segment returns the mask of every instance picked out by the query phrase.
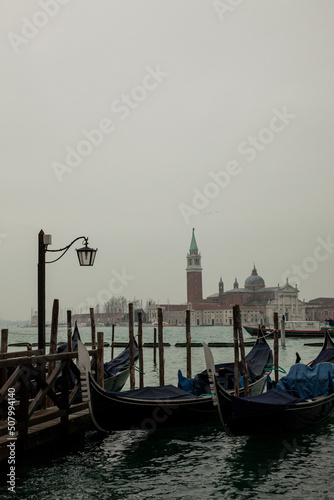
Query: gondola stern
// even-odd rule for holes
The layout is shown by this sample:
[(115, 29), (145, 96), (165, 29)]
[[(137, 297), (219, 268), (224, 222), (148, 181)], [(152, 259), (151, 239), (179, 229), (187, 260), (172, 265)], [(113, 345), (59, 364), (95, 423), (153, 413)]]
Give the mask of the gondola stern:
[(332, 339), (328, 330), (329, 329), (325, 329), (325, 335), (324, 342), (322, 348), (322, 350), (330, 349), (334, 348), (334, 343)]
[(213, 399), (212, 399), (214, 406), (217, 406), (216, 385), (215, 387), (215, 366), (213, 357), (212, 352), (208, 345), (205, 343), (203, 343), (203, 346), (206, 364), (211, 394), (213, 395)]
[(218, 409), (218, 413), (222, 424), (225, 430), (228, 435), (232, 435), (229, 429), (226, 424), (222, 410), (219, 395), (220, 390), (224, 391), (229, 399), (229, 394), (221, 387), (217, 378), (217, 374), (215, 372), (215, 365), (214, 360), (211, 349), (209, 347), (206, 343), (203, 343), (203, 346), (206, 364), (208, 376), (209, 376), (210, 389), (213, 396), (213, 403)]
[(105, 433), (109, 432), (107, 430), (101, 427), (96, 419), (94, 412), (93, 401), (92, 402), (91, 392), (95, 390), (93, 382), (91, 373), (89, 373), (88, 376), (89, 397), (88, 403), (89, 407), (89, 410), (92, 421), (97, 430), (101, 432)]
[(92, 387), (91, 386), (91, 367), (89, 354), (87, 349), (82, 342), (78, 339), (78, 361), (77, 366), (80, 372), (80, 378), (82, 397), (82, 401), (88, 403), (89, 410), (91, 418), (95, 426), (98, 430), (102, 432), (107, 432), (100, 427), (95, 418), (93, 409), (92, 405), (91, 394)]

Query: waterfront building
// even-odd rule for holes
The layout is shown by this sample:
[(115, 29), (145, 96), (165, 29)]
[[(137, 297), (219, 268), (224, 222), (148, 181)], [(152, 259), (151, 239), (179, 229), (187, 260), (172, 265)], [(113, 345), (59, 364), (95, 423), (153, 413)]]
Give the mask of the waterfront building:
[[(95, 319), (96, 325), (100, 326), (102, 325), (106, 326), (110, 326), (113, 324), (119, 325), (122, 324), (128, 320), (127, 314), (122, 312), (112, 313), (99, 313), (95, 313)], [(72, 315), (72, 322), (77, 321), (79, 326), (90, 325), (91, 318), (89, 312), (85, 313), (75, 314)]]
[(276, 289), (275, 294), (275, 298), (269, 302), (266, 307), (266, 316), (268, 324), (273, 325), (274, 321), (274, 313), (277, 312), (279, 319), (284, 315), (286, 321), (305, 321), (306, 317), (305, 311), (306, 309), (306, 303), (298, 299), (298, 292), (297, 286), (294, 287), (288, 283), (288, 278), (285, 285)]
[(187, 303), (194, 303), (201, 302), (203, 298), (202, 285), (202, 275), (201, 258), (201, 254), (199, 253), (193, 228), (191, 243), (189, 251), (187, 255), (187, 266), (186, 270), (187, 282)]
[[(265, 280), (259, 275), (254, 263), (251, 273), (245, 280), (244, 287), (240, 288), (236, 277), (231, 289), (225, 291), (222, 276), (218, 283), (218, 292), (203, 299), (202, 286), (202, 278), (201, 255), (198, 248), (193, 229), (190, 247), (187, 257), (187, 307), (192, 311), (193, 323), (199, 325), (217, 324), (226, 325), (232, 324), (232, 310), (234, 305), (239, 305), (243, 324), (260, 324), (273, 325), (273, 316), (276, 311), (280, 317), (284, 315), (286, 320), (305, 321), (305, 303), (298, 299), (299, 290), (287, 282), (282, 286), (266, 287)], [(178, 318), (172, 317), (174, 306), (169, 306), (168, 311), (170, 321), (176, 320), (180, 321), (180, 309)]]
[(208, 301), (228, 305), (243, 305), (245, 304), (255, 306), (263, 304), (263, 301), (267, 302), (275, 298), (275, 293), (279, 287), (266, 287), (264, 279), (260, 276), (259, 276), (256, 268), (255, 263), (251, 274), (247, 277), (243, 288), (240, 288), (236, 277), (232, 287), (234, 288), (224, 291), (224, 284), (221, 277), (218, 286), (218, 293), (215, 293), (207, 297)]
[(316, 321), (325, 322), (331, 320), (331, 322), (334, 321), (334, 298), (328, 298), (321, 297), (314, 299), (310, 300), (306, 305), (306, 320), (311, 321)]

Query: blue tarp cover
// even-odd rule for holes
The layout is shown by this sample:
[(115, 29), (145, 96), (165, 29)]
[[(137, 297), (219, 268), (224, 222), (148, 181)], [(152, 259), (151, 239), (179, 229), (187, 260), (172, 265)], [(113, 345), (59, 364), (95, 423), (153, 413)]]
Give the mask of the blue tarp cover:
[[(121, 352), (117, 357), (112, 360), (108, 362), (104, 363), (104, 379), (109, 378), (115, 375), (122, 369), (128, 365), (130, 361), (129, 356), (129, 346)], [(134, 345), (134, 361), (138, 360), (138, 347), (136, 343)]]
[(275, 387), (267, 392), (253, 396), (241, 398), (233, 398), (241, 401), (247, 401), (251, 403), (259, 403), (269, 405), (285, 405), (294, 404), (303, 401), (304, 399), (297, 396), (293, 390), (292, 392)]
[[(260, 342), (253, 347), (247, 355), (246, 359), (249, 383), (253, 383), (262, 376), (265, 367), (267, 363), (272, 363), (272, 352), (268, 344)], [(198, 396), (210, 392), (207, 371), (205, 370), (197, 375), (192, 379), (185, 378), (179, 369), (178, 376), (178, 386), (187, 391)], [(223, 363), (215, 365), (216, 372), (223, 368), (230, 381), (227, 388), (229, 389), (233, 389), (234, 383), (234, 363)], [(239, 379), (240, 388), (244, 387), (243, 378), (240, 374)], [(224, 376), (219, 377), (219, 381), (224, 385)], [(240, 361), (239, 366), (239, 373), (242, 374), (242, 365)]]
[(145, 400), (158, 400), (193, 399), (194, 396), (183, 390), (172, 385), (165, 385), (167, 386), (155, 387), (150, 387), (150, 386), (140, 389), (118, 392), (114, 392), (106, 391), (110, 394), (113, 394), (119, 398), (128, 397), (132, 399)]
[(289, 372), (286, 376), (281, 378), (276, 387), (262, 394), (250, 397), (238, 398), (232, 398), (233, 412), (235, 416), (243, 416), (247, 411), (247, 415), (258, 414), (260, 411), (264, 418), (267, 411), (294, 406), (298, 403), (320, 396), (324, 396), (334, 393), (334, 387), (333, 379), (334, 373), (334, 365), (331, 363), (322, 363), (312, 368), (303, 364), (296, 364), (292, 366)]
[(334, 364), (325, 362), (316, 365), (312, 368), (306, 365), (298, 363), (292, 366), (288, 374), (280, 379), (276, 387), (282, 390), (294, 391), (300, 398), (311, 399), (320, 396), (326, 396), (334, 392), (334, 384), (333, 380), (334, 374)]
[(246, 413), (248, 416), (261, 414), (262, 418), (266, 418), (266, 413), (274, 409), (276, 411), (281, 408), (283, 409), (290, 406), (293, 406), (297, 403), (304, 401), (304, 400), (289, 392), (283, 391), (277, 388), (274, 388), (266, 392), (255, 396), (242, 398), (238, 397), (232, 397), (232, 403), (233, 413), (235, 417), (243, 417)]
[[(181, 370), (178, 370), (178, 387), (188, 392), (197, 396), (204, 394), (210, 394), (210, 389), (207, 375), (200, 374), (195, 376), (195, 378), (191, 378), (189, 379), (183, 376)], [(239, 387), (242, 388), (244, 387), (243, 377), (239, 374)], [(221, 365), (216, 365), (217, 367)], [(221, 377), (218, 378), (221, 379)]]

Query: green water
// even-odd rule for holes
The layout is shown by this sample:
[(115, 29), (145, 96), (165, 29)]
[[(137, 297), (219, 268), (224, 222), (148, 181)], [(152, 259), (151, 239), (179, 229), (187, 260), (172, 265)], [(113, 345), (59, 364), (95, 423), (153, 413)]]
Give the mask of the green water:
[[(151, 434), (141, 431), (123, 431), (102, 435), (90, 430), (82, 439), (62, 444), (56, 444), (25, 457), (16, 470), (16, 494), (8, 493), (4, 485), (0, 490), (1, 498), (40, 499), (163, 499), (167, 498), (184, 499), (224, 498), (229, 499), (266, 499), (282, 497), (289, 499), (334, 499), (332, 486), (334, 446), (334, 418), (314, 431), (296, 435), (231, 438), (225, 434), (220, 424), (156, 432)], [(163, 341), (171, 343), (171, 347), (165, 347), (165, 382), (177, 384), (177, 369), (186, 370), (186, 349), (174, 347), (174, 343), (185, 341), (185, 328), (165, 328)], [(280, 365), (287, 370), (295, 360), (295, 352), (299, 352), (303, 362), (308, 362), (320, 351), (319, 347), (305, 347), (304, 343), (319, 343), (320, 339), (287, 339), (285, 348), (280, 349)], [(233, 330), (229, 327), (198, 327), (192, 329), (192, 341), (197, 342), (231, 342)], [(157, 385), (159, 376), (153, 361), (153, 349), (147, 347), (144, 351), (145, 385)], [(34, 329), (13, 329), (10, 334), (10, 343), (24, 341), (35, 342), (38, 337)], [(192, 348), (193, 374), (205, 368), (203, 349)], [(233, 348), (212, 348), (215, 362), (231, 361), (233, 357)], [(127, 328), (116, 328), (116, 341), (127, 340), (128, 334)], [(144, 342), (152, 341), (154, 328), (144, 328)], [(80, 333), (85, 343), (90, 339), (90, 328), (81, 328)], [(97, 329), (105, 332), (105, 341), (111, 342), (111, 328), (104, 327)], [(66, 330), (59, 329), (59, 340), (66, 340)], [(105, 359), (110, 359), (110, 348), (105, 348)], [(245, 340), (251, 339), (245, 333)]]

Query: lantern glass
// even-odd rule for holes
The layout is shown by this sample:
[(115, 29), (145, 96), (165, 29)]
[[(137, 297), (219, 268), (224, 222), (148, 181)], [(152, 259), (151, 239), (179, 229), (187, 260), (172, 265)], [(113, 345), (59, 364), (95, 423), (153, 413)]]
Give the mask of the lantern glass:
[(93, 266), (95, 259), (97, 249), (93, 249), (86, 246), (81, 248), (76, 250), (77, 252), (79, 262), (80, 266)]

